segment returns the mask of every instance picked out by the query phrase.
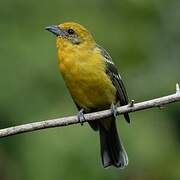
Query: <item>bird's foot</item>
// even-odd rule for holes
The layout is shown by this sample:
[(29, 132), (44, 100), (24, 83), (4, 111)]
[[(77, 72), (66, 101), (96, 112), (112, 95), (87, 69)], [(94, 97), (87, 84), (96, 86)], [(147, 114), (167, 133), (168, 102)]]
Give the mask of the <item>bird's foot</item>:
[(111, 111), (114, 118), (116, 118), (117, 114), (117, 104), (116, 106), (113, 102), (111, 105)]
[(85, 117), (83, 111), (84, 113), (84, 109), (81, 109), (77, 114), (78, 121), (82, 124), (81, 125), (82, 127), (84, 120), (85, 122)]

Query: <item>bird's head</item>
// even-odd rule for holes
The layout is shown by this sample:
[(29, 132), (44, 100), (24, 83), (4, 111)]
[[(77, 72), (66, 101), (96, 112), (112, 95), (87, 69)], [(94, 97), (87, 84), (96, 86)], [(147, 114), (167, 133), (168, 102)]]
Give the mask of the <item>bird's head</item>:
[(85, 46), (83, 45), (88, 46), (96, 44), (92, 36), (88, 30), (81, 25), (73, 22), (67, 22), (59, 25), (51, 25), (47, 27), (46, 26), (46, 30), (50, 31), (52, 33), (57, 36), (57, 47), (60, 48), (64, 47), (65, 46)]

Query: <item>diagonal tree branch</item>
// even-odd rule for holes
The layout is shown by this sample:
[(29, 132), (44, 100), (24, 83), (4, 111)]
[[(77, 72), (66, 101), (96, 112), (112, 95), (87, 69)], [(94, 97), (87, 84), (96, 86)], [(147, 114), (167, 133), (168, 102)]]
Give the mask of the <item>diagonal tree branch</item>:
[[(77, 118), (77, 116), (68, 116), (70, 117), (66, 117), (54, 119), (43, 121), (25, 124), (7, 128), (3, 129), (0, 130), (0, 137), (3, 137), (10, 136), (22, 133), (34, 131), (42, 129), (57, 127), (62, 126), (67, 126), (73, 124), (82, 123)], [(117, 108), (117, 113), (118, 115), (123, 114), (128, 112), (128, 113), (145, 109), (156, 107), (161, 107), (167, 104), (175, 102), (180, 101), (180, 91), (179, 84), (176, 84), (176, 93), (166, 96), (146, 101), (138, 103), (134, 103), (134, 100), (131, 101), (129, 105), (124, 106), (120, 107)], [(102, 111), (92, 113), (86, 114), (85, 115), (85, 119), (83, 122), (91, 121), (100, 119), (112, 116), (111, 110), (106, 110)]]

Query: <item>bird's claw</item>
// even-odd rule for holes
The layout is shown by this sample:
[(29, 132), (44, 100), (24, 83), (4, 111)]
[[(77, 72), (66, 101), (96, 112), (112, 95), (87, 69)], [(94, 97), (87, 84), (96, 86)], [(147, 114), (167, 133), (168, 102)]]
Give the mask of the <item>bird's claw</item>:
[(82, 127), (84, 120), (85, 122), (85, 117), (83, 112), (84, 110), (85, 109), (82, 109), (78, 112), (77, 116), (78, 120), (81, 124)]
[(117, 107), (118, 106), (114, 105), (114, 103), (111, 104), (111, 110), (112, 114), (116, 119), (117, 113)]

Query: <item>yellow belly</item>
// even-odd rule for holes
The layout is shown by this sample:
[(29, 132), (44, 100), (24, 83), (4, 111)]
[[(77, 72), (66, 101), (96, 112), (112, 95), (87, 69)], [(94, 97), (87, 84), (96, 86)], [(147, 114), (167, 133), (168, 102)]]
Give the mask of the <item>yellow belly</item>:
[(90, 56), (86, 56), (87, 58), (86, 59), (82, 59), (82, 57), (69, 57), (71, 56), (61, 58), (60, 65), (60, 69), (66, 84), (74, 100), (81, 108), (88, 109), (102, 109), (109, 108), (112, 102), (114, 103), (116, 99), (116, 90), (111, 81), (107, 75), (105, 71), (105, 63), (100, 54), (94, 53), (96, 54), (94, 54)]

